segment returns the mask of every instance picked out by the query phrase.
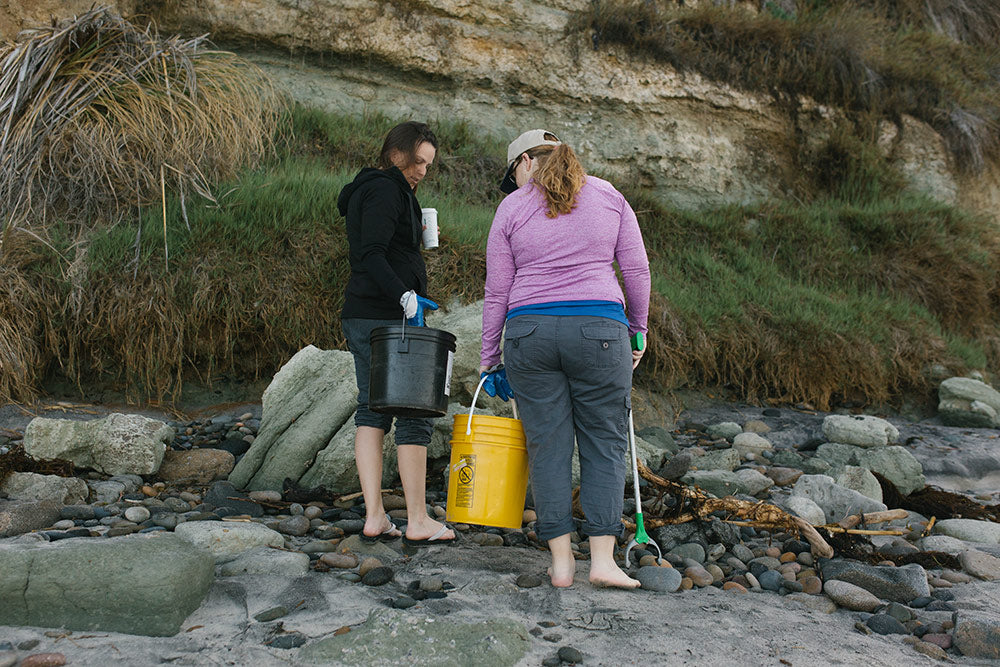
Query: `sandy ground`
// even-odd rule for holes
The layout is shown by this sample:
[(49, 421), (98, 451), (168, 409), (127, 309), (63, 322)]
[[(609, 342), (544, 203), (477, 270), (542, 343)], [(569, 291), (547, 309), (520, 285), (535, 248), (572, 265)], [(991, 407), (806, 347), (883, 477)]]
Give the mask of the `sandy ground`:
[[(303, 577), (219, 577), (202, 606), (187, 619), (181, 632), (174, 637), (158, 638), (102, 632), (77, 632), (63, 636), (36, 628), (0, 626), (0, 641), (41, 640), (31, 652), (62, 652), (72, 665), (291, 665), (302, 664), (301, 648), (282, 650), (262, 645), (278, 622), (287, 630), (303, 633), (311, 642), (323, 639), (345, 626), (357, 629), (374, 609), (420, 620), (458, 624), (494, 618), (511, 618), (523, 626), (528, 649), (517, 665), (538, 665), (562, 646), (572, 646), (584, 654), (585, 665), (649, 665), (919, 665), (936, 663), (902, 642), (902, 636), (863, 635), (854, 629), (857, 614), (842, 610), (829, 614), (772, 593), (739, 594), (711, 588), (671, 594), (596, 589), (586, 582), (586, 563), (579, 563), (577, 581), (571, 589), (559, 590), (546, 585), (530, 589), (519, 589), (514, 582), (519, 573), (544, 571), (548, 554), (534, 549), (477, 546), (468, 542), (460, 546), (425, 549), (394, 564), (397, 580), (379, 588), (343, 582), (335, 573), (310, 573)], [(407, 610), (387, 610), (384, 600), (403, 591), (410, 580), (437, 575), (457, 586), (445, 599), (426, 600)], [(954, 588), (959, 609), (997, 609), (1000, 605), (1000, 585), (970, 584)], [(484, 664), (455, 646), (452, 654), (439, 660), (415, 662), (403, 656), (391, 661), (340, 662), (336, 664)], [(257, 623), (252, 615), (281, 604), (293, 611), (278, 621)], [(527, 632), (544, 620), (558, 624), (543, 631), (561, 635), (555, 643)], [(990, 664), (960, 658), (960, 664)]]

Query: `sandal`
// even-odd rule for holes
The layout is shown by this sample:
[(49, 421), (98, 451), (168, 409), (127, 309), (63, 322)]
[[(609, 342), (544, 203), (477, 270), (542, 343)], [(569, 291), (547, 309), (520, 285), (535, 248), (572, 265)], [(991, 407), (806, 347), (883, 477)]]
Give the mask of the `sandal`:
[(457, 543), (457, 532), (454, 537), (442, 539), (446, 532), (453, 529), (448, 524), (442, 524), (441, 528), (433, 535), (429, 538), (416, 540), (403, 536), (402, 540), (404, 544), (413, 547), (441, 545), (449, 545)]
[(401, 533), (393, 522), (388, 514), (384, 514), (388, 525), (378, 536), (370, 536), (363, 533), (360, 534), (360, 539), (366, 543), (374, 543), (380, 541), (391, 541), (400, 537)]

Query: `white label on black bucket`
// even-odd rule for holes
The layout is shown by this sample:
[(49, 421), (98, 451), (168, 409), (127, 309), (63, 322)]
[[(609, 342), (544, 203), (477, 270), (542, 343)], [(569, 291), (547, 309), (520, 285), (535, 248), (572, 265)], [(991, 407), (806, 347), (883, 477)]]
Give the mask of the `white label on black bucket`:
[(444, 389), (444, 396), (450, 396), (450, 380), (452, 373), (454, 354), (454, 352), (450, 351), (448, 353), (446, 373)]

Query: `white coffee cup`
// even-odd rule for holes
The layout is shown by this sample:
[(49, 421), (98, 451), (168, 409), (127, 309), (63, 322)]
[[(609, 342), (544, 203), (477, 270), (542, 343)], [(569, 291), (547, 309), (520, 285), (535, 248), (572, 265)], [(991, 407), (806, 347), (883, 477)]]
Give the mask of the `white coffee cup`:
[(436, 208), (422, 208), (422, 236), (423, 246), (425, 249), (436, 248), (439, 244), (439, 239), (437, 217), (437, 212)]

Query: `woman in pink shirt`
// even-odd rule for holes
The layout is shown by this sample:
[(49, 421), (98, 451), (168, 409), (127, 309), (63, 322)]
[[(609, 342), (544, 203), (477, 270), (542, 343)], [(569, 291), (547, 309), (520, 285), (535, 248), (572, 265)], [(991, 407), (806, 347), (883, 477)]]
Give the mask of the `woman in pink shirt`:
[[(569, 535), (577, 529), (591, 541), (590, 579), (594, 585), (633, 588), (640, 583), (626, 575), (613, 559), (616, 541), (623, 531), (621, 519), (626, 471), (627, 424), (632, 374), (644, 351), (630, 351), (629, 335), (646, 334), (650, 283), (648, 261), (635, 214), (621, 193), (606, 181), (586, 174), (572, 149), (545, 130), (532, 130), (521, 135), (508, 146), (508, 171), (500, 188), (509, 194), (499, 205), (489, 234), (481, 359), (482, 367), (501, 396), (513, 389), (525, 430), (539, 539), (548, 543), (553, 558), (549, 573), (553, 587), (571, 586), (576, 568)], [(575, 442), (578, 447), (581, 471), (580, 498), (585, 518), (579, 528), (572, 515), (571, 461)], [(504, 367), (500, 367), (500, 334), (504, 333)], [(624, 296), (614, 270), (617, 262), (625, 287)]]

